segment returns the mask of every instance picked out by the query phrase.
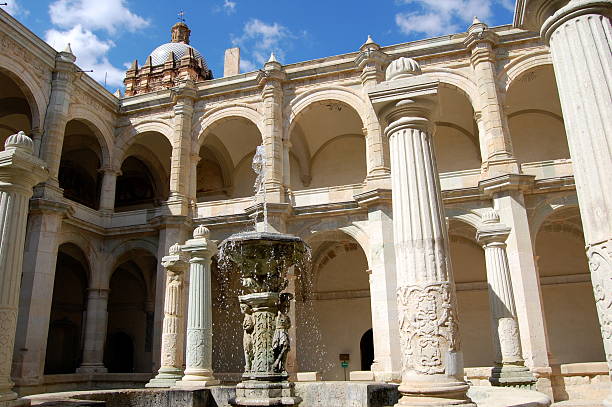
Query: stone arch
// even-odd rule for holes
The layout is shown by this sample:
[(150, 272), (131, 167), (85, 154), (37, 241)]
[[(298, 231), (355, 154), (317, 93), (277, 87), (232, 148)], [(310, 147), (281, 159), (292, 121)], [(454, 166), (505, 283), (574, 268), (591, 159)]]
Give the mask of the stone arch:
[(373, 122), (377, 122), (375, 114), (370, 104), (366, 103), (360, 95), (353, 91), (344, 87), (330, 86), (328, 87), (312, 89), (301, 94), (289, 102), (285, 107), (284, 117), (286, 117), (284, 125), (285, 130), (283, 133), (285, 137), (290, 137), (292, 131), (299, 117), (311, 107), (314, 103), (323, 101), (332, 100), (344, 103), (353, 109), (361, 119), (363, 127), (369, 127)]
[(69, 116), (67, 122), (74, 120), (85, 123), (91, 130), (95, 136), (100, 146), (102, 154), (101, 166), (103, 168), (111, 165), (112, 163), (111, 151), (113, 150), (113, 129), (108, 125), (88, 107), (82, 105), (78, 105), (74, 107), (71, 107)]
[(422, 76), (432, 80), (436, 80), (440, 82), (440, 86), (450, 88), (456, 90), (465, 96), (471, 104), (474, 111), (481, 111), (483, 101), (482, 101), (476, 84), (466, 75), (453, 69), (443, 68), (424, 68), (423, 71)]
[(472, 227), (477, 230), (480, 228), (482, 222), (479, 214), (477, 210), (471, 209), (461, 206), (453, 206), (455, 205), (445, 208), (445, 214), (449, 220), (454, 220), (462, 222)]
[(532, 240), (534, 243), (538, 232), (549, 217), (554, 213), (560, 210), (579, 207), (577, 196), (575, 193), (569, 195), (553, 197), (553, 198), (544, 200), (538, 204), (535, 208), (531, 210), (529, 226), (530, 224), (530, 232)]
[(107, 288), (113, 273), (117, 268), (119, 266), (125, 255), (134, 250), (141, 250), (145, 251), (157, 259), (157, 244), (148, 240), (140, 239), (127, 239), (116, 243), (115, 245), (108, 255), (106, 263), (107, 264), (112, 266), (107, 268), (103, 271), (104, 278), (100, 280), (105, 284), (105, 288)]
[(116, 140), (113, 151), (113, 169), (119, 170), (123, 161), (126, 158), (125, 155), (129, 148), (134, 142), (138, 135), (148, 132), (154, 132), (162, 135), (167, 139), (171, 146), (173, 146), (173, 138), (174, 130), (171, 125), (164, 121), (160, 120), (150, 120), (132, 125), (121, 131)]
[(16, 62), (18, 60), (0, 55), (0, 71), (6, 75), (18, 85), (26, 97), (31, 110), (32, 118), (32, 128), (42, 129), (44, 121), (44, 115), (46, 114), (47, 98), (36, 80), (28, 70)]
[(89, 273), (88, 277), (90, 285), (94, 282), (94, 266), (97, 262), (97, 253), (95, 249), (88, 238), (87, 238), (81, 233), (74, 231), (61, 232), (58, 244), (58, 248), (65, 244), (72, 244), (81, 250), (87, 262), (86, 266)]
[(552, 65), (552, 60), (549, 51), (545, 50), (541, 50), (536, 52), (521, 56), (513, 60), (504, 67), (497, 75), (497, 82), (499, 87), (505, 92), (507, 92), (516, 79), (520, 77), (524, 73), (533, 68), (546, 65)]
[(251, 106), (244, 104), (234, 104), (216, 107), (207, 112), (200, 118), (192, 129), (192, 134), (196, 134), (197, 138), (193, 141), (196, 143), (194, 151), (198, 151), (204, 141), (213, 129), (223, 123), (223, 121), (236, 117), (245, 119), (253, 123), (259, 131), (260, 135), (264, 135), (263, 117), (259, 111)]

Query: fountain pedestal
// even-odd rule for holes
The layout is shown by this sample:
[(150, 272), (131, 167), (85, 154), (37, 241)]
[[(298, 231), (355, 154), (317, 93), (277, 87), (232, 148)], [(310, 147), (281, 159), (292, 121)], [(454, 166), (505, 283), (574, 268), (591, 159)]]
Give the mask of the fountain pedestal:
[(289, 330), (291, 326), (290, 305), (293, 295), (281, 292), (287, 287), (288, 281), (286, 276), (289, 268), (293, 266), (299, 267), (307, 255), (306, 244), (300, 239), (292, 236), (275, 233), (250, 232), (231, 236), (221, 245), (220, 264), (223, 268), (239, 268), (244, 295), (239, 296), (240, 307), (243, 314), (243, 344), (245, 363), (243, 381), (236, 386), (236, 396), (230, 403), (236, 406), (296, 406), (303, 400), (295, 395), (294, 384), (287, 380), (289, 376), (286, 370), (286, 361), (290, 348)]

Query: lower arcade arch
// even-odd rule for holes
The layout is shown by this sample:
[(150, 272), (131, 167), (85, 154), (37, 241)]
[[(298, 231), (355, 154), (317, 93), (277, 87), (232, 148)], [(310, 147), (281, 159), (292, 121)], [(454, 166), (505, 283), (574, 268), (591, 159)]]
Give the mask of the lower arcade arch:
[[(296, 311), (297, 361), (300, 371), (316, 371), (321, 373), (324, 380), (343, 380), (348, 379), (349, 372), (362, 370), (364, 361), (362, 351), (362, 344), (370, 351), (369, 346), (361, 341), (365, 332), (372, 329), (371, 307), (369, 285), (368, 262), (364, 251), (357, 241), (343, 232), (328, 234), (324, 232), (320, 236), (314, 235), (310, 242), (312, 249), (312, 269), (309, 276), (301, 276), (298, 283), (300, 294), (296, 303)], [(341, 354), (343, 359), (348, 356), (348, 366), (345, 370), (340, 363)], [(366, 370), (370, 370), (371, 360), (368, 365)], [(373, 343), (371, 349), (373, 356)]]
[(465, 367), (478, 367), (493, 366), (494, 356), (491, 332), (491, 317), (484, 250), (474, 240), (476, 233), (475, 228), (461, 221), (451, 220), (449, 227), (449, 241), (453, 275), (457, 292), (458, 320)]
[(549, 349), (553, 362), (564, 363), (595, 362), (605, 360), (603, 345), (587, 260), (584, 248), (584, 239), (580, 214), (577, 207), (558, 209), (547, 217), (538, 231), (535, 242), (536, 258), (544, 310)]
[(155, 293), (156, 258), (148, 252), (140, 249), (135, 249), (122, 256), (123, 261), (119, 261), (111, 277), (109, 287), (107, 336), (104, 353), (104, 364), (110, 373), (151, 372), (153, 361), (152, 357)]
[(71, 243), (67, 243), (60, 246), (58, 250), (48, 333), (44, 371), (45, 374), (53, 374), (74, 373), (80, 364), (82, 352), (83, 340), (84, 317), (87, 303), (86, 297), (88, 284), (89, 268), (86, 257), (79, 247)]

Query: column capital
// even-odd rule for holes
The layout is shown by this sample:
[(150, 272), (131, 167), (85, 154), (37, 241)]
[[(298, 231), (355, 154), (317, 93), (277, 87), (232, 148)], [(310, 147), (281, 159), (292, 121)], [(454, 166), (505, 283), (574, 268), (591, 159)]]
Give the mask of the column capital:
[(200, 262), (201, 260), (200, 256), (209, 259), (217, 253), (217, 246), (215, 242), (210, 239), (210, 230), (203, 225), (199, 225), (193, 232), (193, 239), (188, 240), (180, 249), (184, 252), (191, 253), (195, 256), (189, 262)]
[(610, 16), (611, 8), (609, 0), (572, 0), (568, 2), (567, 0), (518, 0), (516, 4), (513, 25), (518, 28), (544, 33), (544, 29), (543, 25), (552, 25), (559, 26), (553, 22), (560, 20), (559, 24), (568, 19), (586, 13), (593, 13), (606, 15)]
[(612, 18), (612, 6), (609, 0), (572, 0), (569, 3), (557, 10), (541, 24), (540, 32), (543, 39), (548, 45), (551, 36), (559, 26), (571, 19), (587, 14), (599, 14)]
[(181, 252), (181, 247), (178, 242), (170, 247), (169, 251), (169, 255), (163, 257), (161, 261), (162, 266), (172, 273), (176, 274), (180, 274), (184, 272), (188, 269), (189, 261), (189, 256)]
[(27, 195), (31, 196), (33, 186), (48, 179), (49, 173), (44, 162), (32, 154), (33, 148), (33, 141), (22, 131), (8, 137), (5, 143), (5, 150), (0, 153), (0, 180), (14, 187), (25, 188)]
[(506, 247), (505, 243), (512, 229), (499, 222), (499, 217), (496, 222), (491, 222), (483, 221), (482, 225), (478, 229), (476, 233), (476, 241), (485, 248), (491, 246)]

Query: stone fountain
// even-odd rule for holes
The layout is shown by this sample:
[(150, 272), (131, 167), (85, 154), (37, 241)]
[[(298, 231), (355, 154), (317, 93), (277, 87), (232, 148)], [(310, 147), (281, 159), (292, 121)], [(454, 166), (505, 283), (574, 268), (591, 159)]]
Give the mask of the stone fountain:
[(221, 269), (239, 269), (243, 294), (238, 297), (243, 315), (243, 339), (245, 363), (243, 381), (237, 385), (235, 398), (231, 404), (238, 406), (265, 406), (297, 405), (301, 402), (301, 398), (295, 396), (294, 384), (288, 381), (288, 374), (285, 369), (286, 365), (286, 358), (291, 346), (288, 331), (291, 326), (289, 311), (292, 294), (283, 292), (288, 283), (286, 276), (289, 268), (303, 269), (309, 262), (309, 248), (301, 238), (285, 234), (264, 232), (245, 232), (230, 236), (220, 245), (219, 262)]

